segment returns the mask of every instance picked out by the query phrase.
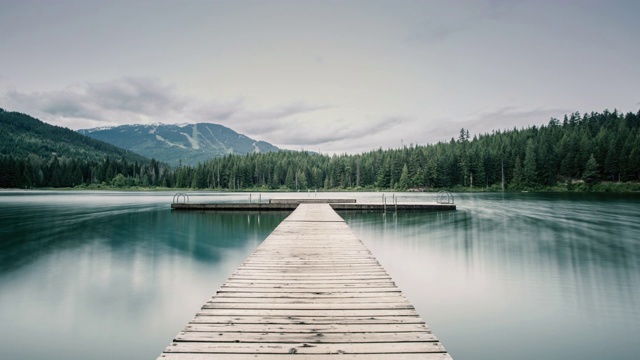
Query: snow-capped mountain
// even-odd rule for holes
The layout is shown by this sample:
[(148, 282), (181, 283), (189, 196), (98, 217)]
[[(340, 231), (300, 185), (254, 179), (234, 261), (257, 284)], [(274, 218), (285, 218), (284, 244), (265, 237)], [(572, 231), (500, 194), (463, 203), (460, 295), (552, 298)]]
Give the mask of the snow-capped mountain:
[(228, 154), (243, 154), (259, 152), (279, 151), (277, 147), (267, 142), (255, 140), (221, 125), (209, 123), (198, 123), (196, 124), (153, 124), (127, 125), (78, 130), (82, 134), (130, 150), (146, 157), (176, 165), (181, 163), (185, 165), (193, 165), (210, 159)]

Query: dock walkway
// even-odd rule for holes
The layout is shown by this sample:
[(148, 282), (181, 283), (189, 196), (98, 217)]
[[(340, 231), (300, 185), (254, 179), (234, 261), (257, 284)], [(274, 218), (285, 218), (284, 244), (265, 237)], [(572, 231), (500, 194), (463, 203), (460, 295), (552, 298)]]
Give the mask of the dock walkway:
[(300, 204), (296, 210), (281, 223), (202, 308), (158, 358), (189, 360), (201, 359), (260, 360), (278, 359), (285, 355), (297, 355), (296, 359), (322, 360), (327, 358), (352, 359), (446, 360), (451, 358), (373, 255), (355, 235), (342, 218), (327, 204)]

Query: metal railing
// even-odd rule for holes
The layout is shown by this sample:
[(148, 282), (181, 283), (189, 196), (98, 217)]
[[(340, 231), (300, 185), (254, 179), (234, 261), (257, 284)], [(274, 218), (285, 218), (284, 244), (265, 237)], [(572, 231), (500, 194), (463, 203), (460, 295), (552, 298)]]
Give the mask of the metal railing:
[(188, 203), (189, 201), (189, 196), (185, 193), (177, 193), (173, 196), (173, 201), (171, 202), (175, 204), (178, 203)]
[(437, 197), (437, 203), (442, 204), (454, 204), (454, 197), (452, 193), (448, 191), (447, 191), (442, 190), (438, 192)]

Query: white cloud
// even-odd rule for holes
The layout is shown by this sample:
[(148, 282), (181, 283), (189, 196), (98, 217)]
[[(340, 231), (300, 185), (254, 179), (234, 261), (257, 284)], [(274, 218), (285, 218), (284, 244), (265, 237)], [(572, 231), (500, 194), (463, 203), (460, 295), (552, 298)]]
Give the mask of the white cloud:
[[(81, 4), (41, 5), (36, 12), (28, 2), (16, 2), (12, 11), (0, 12), (0, 27), (12, 30), (0, 38), (1, 68), (0, 81), (0, 107), (24, 112), (49, 122), (75, 129), (106, 125), (160, 122), (170, 123), (217, 122), (249, 136), (289, 148), (309, 147), (326, 152), (354, 152), (411, 144), (427, 144), (456, 137), (462, 126), (473, 134), (547, 123), (551, 116), (561, 117), (564, 113), (598, 111), (606, 108), (637, 112), (639, 105), (635, 86), (640, 78), (638, 37), (637, 4), (619, 4), (513, 1), (508, 0), (442, 1), (373, 2), (357, 1), (330, 3), (324, 1), (232, 2), (204, 2), (187, 6), (173, 2), (136, 3), (100, 2), (100, 11), (88, 12)], [(36, 23), (41, 26), (24, 27), (25, 23)]]
[(210, 100), (206, 101), (182, 95), (174, 86), (164, 84), (159, 79), (147, 78), (126, 77), (103, 82), (89, 82), (56, 91), (27, 93), (11, 90), (0, 97), (8, 110), (22, 111), (52, 123), (76, 129), (96, 126), (162, 122), (167, 123), (202, 122), (219, 123), (256, 139), (267, 141), (283, 148), (298, 149), (304, 148), (327, 153), (353, 153), (412, 144), (425, 144), (447, 141), (452, 137), (456, 137), (461, 127), (469, 130), (473, 136), (495, 130), (546, 124), (550, 117), (559, 117), (574, 110), (568, 109), (540, 108), (529, 109), (521, 107), (507, 106), (471, 113), (457, 118), (449, 117), (418, 116), (409, 114), (382, 114), (349, 107), (307, 103), (296, 101), (266, 108), (260, 107), (243, 97), (225, 101)]
[(121, 79), (99, 83), (87, 83), (85, 94), (86, 100), (98, 105), (100, 109), (116, 111), (122, 111), (137, 114), (143, 114), (147, 116), (163, 116), (168, 113), (170, 114), (181, 112), (187, 104), (187, 100), (175, 93), (174, 87), (162, 84), (159, 80), (152, 78), (145, 78), (127, 77)]
[(120, 79), (104, 82), (88, 82), (80, 85), (68, 87), (64, 90), (44, 92), (22, 92), (15, 90), (7, 91), (1, 99), (14, 109), (39, 116), (46, 120), (54, 122), (62, 121), (63, 125), (76, 129), (97, 122), (113, 125), (136, 122), (144, 123), (151, 122), (155, 118), (166, 118), (182, 112), (187, 104), (187, 100), (176, 93), (173, 87), (162, 84), (158, 79), (146, 78), (125, 77)]

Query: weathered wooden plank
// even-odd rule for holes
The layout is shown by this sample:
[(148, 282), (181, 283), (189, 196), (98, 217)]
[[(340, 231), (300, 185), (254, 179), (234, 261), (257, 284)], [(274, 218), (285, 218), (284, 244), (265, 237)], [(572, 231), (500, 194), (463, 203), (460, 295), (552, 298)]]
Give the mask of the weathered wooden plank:
[(355, 268), (351, 269), (347, 268), (342, 269), (332, 268), (326, 268), (322, 269), (318, 268), (312, 268), (302, 269), (300, 267), (296, 268), (288, 268), (290, 269), (281, 268), (277, 270), (265, 268), (251, 269), (247, 269), (243, 268), (240, 270), (244, 271), (261, 272), (265, 274), (269, 273), (280, 274), (299, 274), (303, 269), (308, 275), (313, 276), (317, 274), (329, 274), (333, 273), (337, 276), (348, 274), (351, 272), (361, 274), (370, 274), (372, 275), (382, 273), (379, 269), (371, 268), (362, 270)]
[(329, 293), (349, 293), (362, 292), (360, 293), (369, 292), (401, 292), (396, 286), (382, 287), (361, 287), (357, 288), (349, 287), (336, 287), (316, 288), (312, 287), (306, 288), (286, 287), (225, 287), (223, 286), (217, 291), (222, 292), (272, 292), (281, 293), (285, 292), (294, 293), (315, 293), (319, 295)]
[(265, 287), (270, 286), (276, 288), (309, 288), (313, 289), (336, 288), (368, 288), (395, 287), (394, 283), (389, 281), (379, 282), (350, 281), (338, 282), (339, 281), (331, 282), (299, 282), (291, 281), (274, 283), (276, 282), (250, 281), (251, 282), (230, 280), (221, 285), (224, 287), (235, 287), (246, 288)]
[[(366, 273), (370, 271), (372, 272), (377, 271), (378, 268), (374, 266), (369, 266), (365, 267), (359, 266), (308, 266), (291, 266), (287, 267), (283, 266), (284, 267), (280, 267), (278, 272), (283, 274), (290, 273), (298, 273), (304, 270), (306, 272), (310, 274), (321, 273), (326, 273), (345, 274), (351, 272)], [(252, 267), (248, 266), (241, 268), (244, 270), (263, 271), (267, 271), (270, 269), (267, 267)]]
[(284, 198), (280, 199), (270, 199), (269, 202), (271, 204), (303, 204), (301, 203), (308, 204), (321, 204), (344, 203), (352, 203), (350, 204), (356, 203), (356, 199), (348, 198), (327, 198), (307, 197), (309, 198), (291, 199)]
[(322, 317), (302, 316), (227, 316), (205, 315), (200, 315), (191, 320), (190, 324), (318, 324), (322, 325), (329, 324), (334, 325), (357, 324), (424, 324), (424, 322), (418, 315), (412, 316), (346, 316), (332, 317), (326, 316)]
[[(334, 231), (327, 231), (326, 227), (310, 228), (306, 229), (298, 227), (294, 230), (299, 232), (290, 236), (286, 234), (273, 234), (277, 237), (272, 237), (265, 239), (265, 247), (259, 249), (255, 252), (268, 251), (274, 249), (278, 252), (286, 252), (292, 249), (284, 246), (290, 245), (298, 249), (305, 251), (315, 251), (324, 249), (335, 248), (338, 252), (366, 251), (368, 250), (362, 241), (355, 236), (345, 224), (345, 227)], [(321, 232), (323, 236), (310, 236), (300, 235), (301, 231), (306, 231)]]
[(341, 316), (418, 316), (414, 309), (388, 309), (390, 310), (366, 309), (336, 310), (295, 310), (273, 309), (201, 309), (196, 315), (222, 315), (239, 316), (243, 315), (266, 316), (315, 316), (313, 317), (328, 316), (332, 317)]
[[(320, 239), (314, 240), (297, 238), (287, 242), (274, 242), (267, 240), (263, 243), (264, 247), (259, 251), (255, 252), (256, 255), (264, 256), (269, 253), (284, 256), (288, 255), (303, 256), (311, 256), (333, 250), (338, 255), (347, 257), (368, 256), (372, 254), (364, 253), (365, 249), (364, 245), (353, 238), (343, 238), (336, 242), (330, 242), (325, 239)], [(304, 246), (300, 246), (300, 242), (305, 242)]]
[(312, 273), (304, 272), (287, 272), (277, 271), (273, 269), (257, 271), (243, 270), (240, 269), (233, 273), (231, 277), (250, 277), (254, 276), (257, 278), (296, 278), (301, 279), (312, 278), (334, 278), (338, 277), (351, 278), (363, 278), (372, 277), (376, 278), (379, 277), (390, 278), (387, 272), (383, 270), (370, 271), (364, 272), (327, 272), (323, 273), (319, 272)]
[(266, 333), (270, 332), (275, 333), (388, 333), (411, 332), (427, 332), (428, 330), (425, 324), (326, 324), (244, 324), (240, 325), (232, 324), (210, 324), (190, 323), (185, 327), (185, 331), (222, 332)]
[(305, 275), (301, 275), (298, 273), (266, 272), (268, 273), (249, 273), (235, 274), (231, 275), (229, 279), (242, 280), (254, 280), (252, 279), (261, 280), (259, 279), (268, 280), (329, 280), (333, 279), (346, 280), (378, 280), (393, 281), (393, 279), (385, 273), (362, 274), (336, 273), (331, 274), (329, 273), (319, 273), (315, 276), (312, 272)]
[(377, 260), (378, 259), (361, 256), (339, 257), (333, 256), (329, 259), (322, 259), (312, 258), (325, 254), (319, 254), (317, 255), (305, 256), (298, 258), (293, 258), (285, 256), (279, 257), (275, 257), (271, 259), (261, 258), (253, 258), (244, 262), (243, 264), (256, 264), (258, 263), (270, 265), (283, 264), (314, 264), (337, 263), (349, 263), (353, 264), (358, 263), (370, 263), (379, 264)]
[[(334, 233), (328, 232), (324, 229), (316, 229), (308, 229), (310, 231), (324, 232), (323, 237), (312, 237), (295, 235), (290, 237), (283, 236), (279, 236), (279, 239), (269, 238), (265, 239), (265, 246), (257, 250), (256, 253), (266, 252), (274, 250), (278, 253), (284, 253), (291, 252), (292, 248), (302, 250), (304, 255), (305, 252), (321, 251), (332, 248), (339, 253), (350, 253), (354, 251), (361, 252), (368, 251), (362, 242), (353, 235), (344, 235), (344, 230), (337, 231)], [(298, 231), (307, 231), (307, 229), (295, 229)], [(293, 246), (291, 248), (285, 246)]]
[[(261, 354), (259, 358), (252, 354), (237, 354), (189, 353), (162, 353), (158, 359), (161, 360), (257, 360), (281, 360), (283, 355), (273, 354)], [(450, 355), (446, 353), (418, 353), (414, 354), (406, 353), (401, 354), (339, 354), (339, 360), (451, 360)], [(336, 356), (335, 354), (324, 355), (314, 354), (296, 354), (295, 360), (335, 360)]]
[[(373, 262), (378, 263), (377, 259), (373, 258), (373, 259), (364, 256), (348, 256), (344, 255), (338, 256), (334, 253), (333, 257), (329, 259), (321, 259), (317, 258), (327, 256), (327, 254), (320, 252), (314, 252), (316, 253), (302, 254), (298, 253), (300, 257), (291, 259), (293, 255), (281, 254), (273, 254), (274, 258), (269, 260), (260, 258), (257, 258), (245, 261), (243, 264), (247, 264), (253, 262), (258, 263), (258, 262), (271, 265), (285, 261), (292, 263), (308, 262), (306, 263), (346, 262), (352, 263), (355, 262)], [(266, 257), (267, 253), (260, 256)]]
[(436, 353), (445, 352), (444, 347), (438, 342), (409, 342), (387, 343), (350, 343), (330, 344), (267, 343), (210, 343), (194, 342), (190, 343), (174, 342), (164, 350), (165, 352), (178, 353), (240, 353), (263, 354), (382, 354), (409, 353)]
[(341, 223), (345, 221), (333, 210), (330, 212), (325, 208), (331, 206), (327, 204), (323, 205), (315, 203), (313, 207), (305, 206), (298, 206), (296, 210), (285, 220), (288, 222), (325, 222), (336, 222)]
[(286, 260), (281, 260), (275, 261), (257, 260), (247, 261), (240, 266), (245, 267), (254, 266), (252, 267), (263, 266), (267, 267), (280, 266), (336, 266), (336, 265), (353, 267), (354, 266), (381, 266), (377, 261), (368, 259), (359, 259), (343, 260), (339, 259), (321, 260), (309, 260), (305, 259), (295, 260)]
[(278, 304), (359, 304), (384, 303), (407, 304), (409, 303), (407, 299), (399, 294), (395, 296), (375, 297), (360, 297), (344, 298), (346, 297), (304, 298), (276, 297), (267, 298), (259, 297), (214, 297), (207, 301), (207, 304), (217, 303), (234, 304), (241, 306), (242, 303)]
[[(265, 254), (269, 252), (276, 254), (286, 254), (293, 253), (292, 249), (301, 250), (300, 254), (296, 253), (296, 255), (304, 255), (329, 249), (335, 249), (338, 254), (355, 255), (363, 254), (368, 255), (372, 254), (361, 241), (354, 236), (341, 236), (337, 234), (326, 233), (324, 237), (315, 239), (306, 237), (293, 236), (289, 239), (285, 240), (275, 240), (272, 238), (268, 238), (263, 242), (264, 246), (256, 250), (254, 254)], [(330, 241), (327, 237), (339, 237), (339, 240)], [(314, 229), (314, 231), (324, 231), (319, 229)], [(302, 228), (297, 231), (304, 231)]]
[[(364, 245), (349, 238), (344, 238), (337, 242), (327, 242), (326, 239), (317, 239), (317, 243), (313, 243), (308, 239), (301, 239), (297, 238), (289, 242), (284, 242), (276, 243), (265, 240), (264, 247), (260, 252), (255, 253), (259, 255), (265, 255), (273, 251), (274, 254), (283, 256), (287, 255), (308, 256), (317, 255), (332, 250), (338, 255), (350, 256), (365, 255), (359, 252), (352, 252), (355, 250), (365, 250)], [(302, 248), (299, 243), (299, 242), (306, 242)], [(286, 248), (286, 250), (280, 250)]]
[(243, 342), (266, 343), (358, 343), (405, 342), (428, 341), (437, 341), (435, 335), (421, 331), (417, 332), (385, 333), (329, 333), (319, 332), (297, 333), (298, 332), (288, 333), (271, 332), (261, 333), (237, 332), (223, 332), (183, 331), (176, 336), (174, 342)]
[(252, 285), (269, 286), (288, 285), (309, 286), (313, 286), (321, 284), (328, 285), (349, 286), (366, 284), (368, 287), (373, 286), (384, 285), (386, 286), (395, 284), (390, 279), (337, 279), (333, 280), (325, 279), (300, 280), (292, 279), (275, 279), (271, 280), (261, 279), (238, 279), (232, 277), (224, 283), (229, 286), (233, 284), (235, 286)]
[(345, 303), (341, 302), (335, 303), (280, 303), (270, 302), (258, 303), (244, 302), (240, 303), (212, 302), (207, 302), (201, 309), (254, 309), (277, 310), (283, 309), (290, 310), (337, 310), (366, 309), (384, 310), (391, 309), (414, 309), (414, 307), (408, 303), (387, 303), (383, 302), (369, 303)]
[[(335, 248), (338, 252), (366, 251), (367, 249), (363, 242), (354, 235), (346, 225), (344, 227), (335, 231), (327, 231), (326, 227), (310, 228), (306, 229), (298, 227), (294, 230), (298, 232), (289, 236), (286, 234), (273, 234), (277, 236), (265, 239), (265, 247), (258, 249), (257, 254), (261, 251), (268, 251), (272, 248), (279, 252), (286, 252), (292, 249), (284, 246), (290, 245), (298, 249), (305, 251), (315, 251), (324, 249)], [(310, 236), (300, 235), (301, 231), (321, 232), (323, 236)]]
[(376, 259), (370, 259), (366, 257), (362, 256), (348, 256), (334, 257), (330, 259), (313, 259), (313, 257), (327, 256), (328, 255), (321, 252), (317, 251), (316, 252), (307, 254), (308, 253), (298, 253), (300, 256), (300, 258), (292, 259), (286, 259), (287, 256), (291, 256), (293, 255), (282, 254), (278, 254), (278, 258), (270, 260), (259, 258), (252, 259), (245, 261), (245, 263), (254, 262), (261, 262), (270, 264), (279, 263), (284, 261), (293, 262), (291, 263), (298, 262), (316, 263), (331, 262), (348, 262), (352, 263), (357, 261), (360, 262), (364, 262), (365, 261), (378, 263)]
[[(308, 239), (302, 240), (298, 238), (293, 238), (287, 242), (281, 241), (265, 240), (264, 246), (256, 249), (251, 256), (266, 257), (271, 254), (278, 256), (290, 255), (297, 257), (310, 256), (316, 254), (324, 249), (335, 249), (338, 256), (347, 257), (358, 257), (362, 256), (369, 257), (374, 257), (376, 256), (359, 241), (353, 241), (348, 244), (342, 240), (332, 243), (336, 246), (329, 246), (326, 239), (320, 243), (321, 247), (310, 248), (311, 244)], [(307, 242), (301, 247), (301, 241)], [(339, 243), (341, 245), (339, 252), (337, 245)], [(293, 247), (282, 247), (282, 245), (289, 245)]]
[(386, 288), (388, 289), (395, 290), (399, 289), (393, 284), (386, 284), (382, 283), (378, 284), (319, 284), (315, 286), (310, 284), (304, 284), (300, 285), (292, 284), (242, 284), (226, 283), (222, 285), (221, 289), (235, 289), (247, 291), (251, 291), (251, 289), (255, 289), (258, 291), (264, 291), (264, 289), (269, 289), (282, 292), (287, 290), (296, 291), (301, 291), (322, 292), (323, 290), (332, 291), (348, 290), (352, 292), (359, 291), (365, 291), (368, 289), (377, 289), (377, 290)]
[(275, 283), (287, 282), (314, 283), (325, 281), (344, 282), (364, 281), (365, 282), (393, 282), (392, 278), (382, 275), (364, 276), (349, 276), (338, 274), (334, 276), (308, 277), (291, 276), (274, 274), (271, 276), (245, 275), (233, 275), (227, 280), (237, 282), (252, 282)]
[(355, 276), (359, 275), (370, 276), (387, 276), (386, 272), (382, 271), (378, 268), (374, 267), (361, 268), (352, 266), (329, 266), (319, 267), (309, 266), (305, 267), (298, 266), (294, 267), (283, 267), (275, 269), (276, 268), (262, 267), (243, 267), (238, 269), (238, 273), (267, 275), (271, 274), (275, 275), (292, 276), (317, 277), (325, 276), (329, 275), (334, 276)]
[(260, 263), (262, 262), (247, 263), (240, 266), (244, 269), (257, 268), (271, 268), (275, 267), (290, 268), (302, 268), (306, 269), (321, 268), (329, 268), (329, 270), (334, 272), (338, 269), (345, 268), (351, 271), (352, 270), (360, 268), (364, 270), (370, 270), (377, 269), (381, 266), (377, 263), (371, 262), (346, 262), (329, 261), (325, 262), (305, 262), (289, 263), (285, 262), (275, 263)]
[[(281, 264), (277, 265), (279, 269), (291, 270), (295, 269), (307, 271), (315, 269), (322, 270), (330, 270), (334, 271), (339, 270), (346, 270), (350, 271), (355, 270), (376, 270), (380, 268), (380, 264), (376, 263), (368, 263), (354, 264), (344, 262), (346, 263), (333, 263), (311, 264)], [(242, 269), (272, 269), (274, 266), (262, 264), (246, 264), (241, 266)]]
[[(276, 275), (279, 274), (286, 275), (299, 273), (299, 272), (304, 269), (308, 275), (321, 274), (329, 274), (333, 273), (335, 277), (336, 276), (346, 275), (350, 273), (353, 268), (353, 272), (360, 273), (368, 273), (371, 269), (373, 271), (368, 274), (373, 275), (379, 274), (374, 269), (376, 268), (371, 267), (364, 269), (356, 267), (336, 266), (332, 267), (332, 266), (317, 267), (311, 266), (305, 267), (307, 268), (297, 266), (299, 267), (291, 267), (287, 268), (283, 267), (277, 272), (270, 272)], [(271, 271), (266, 268), (243, 268), (243, 270), (250, 270), (264, 272)]]
[[(265, 247), (259, 250), (265, 252), (277, 247), (276, 251), (284, 253), (291, 251), (290, 245), (295, 249), (300, 249), (304, 254), (308, 252), (321, 251), (330, 249), (334, 249), (339, 253), (348, 253), (354, 250), (360, 250), (364, 251), (366, 248), (363, 243), (358, 240), (355, 236), (340, 236), (340, 238), (336, 240), (328, 240), (328, 237), (338, 237), (338, 235), (326, 234), (326, 237), (318, 238), (292, 237), (292, 239), (287, 241), (272, 241), (268, 239), (265, 240)], [(320, 229), (312, 229), (315, 231), (320, 231)]]
[(380, 275), (358, 275), (340, 274), (338, 273), (330, 275), (310, 276), (303, 276), (292, 274), (273, 273), (263, 274), (255, 274), (235, 274), (231, 275), (230, 279), (237, 280), (270, 280), (275, 281), (290, 280), (307, 281), (338, 280), (386, 280), (393, 281), (390, 276), (382, 274)]
[(160, 358), (190, 360), (188, 359), (274, 360), (284, 355), (295, 354), (301, 359), (323, 360), (328, 356), (339, 355), (341, 359), (446, 360), (450, 358), (439, 342), (373, 255), (344, 222), (328, 205), (307, 205), (303, 204), (278, 226), (202, 308), (195, 317), (165, 350)]
[(284, 292), (235, 292), (231, 291), (227, 292), (224, 291), (216, 293), (215, 298), (254, 298), (261, 299), (264, 301), (269, 301), (272, 299), (307, 299), (307, 301), (312, 301), (316, 299), (320, 300), (325, 299), (344, 299), (369, 298), (374, 299), (378, 297), (403, 296), (399, 289), (394, 290), (396, 291), (384, 292), (323, 292), (319, 293), (313, 291), (292, 293)]
[[(306, 246), (302, 248), (291, 243), (287, 244), (267, 244), (262, 252), (255, 252), (252, 257), (245, 261), (280, 261), (284, 260), (297, 261), (305, 260), (312, 261), (324, 261), (336, 259), (341, 260), (377, 260), (371, 253), (353, 252), (354, 244), (348, 247), (344, 239), (339, 242), (346, 247), (342, 250), (337, 249), (336, 246), (331, 246), (325, 242), (322, 248), (318, 247), (310, 248)], [(318, 255), (328, 249), (334, 250), (335, 255), (332, 259), (313, 258), (314, 255)], [(269, 249), (269, 247), (279, 248), (283, 245), (288, 245), (292, 246), (285, 251), (281, 251), (276, 249)], [(301, 241), (299, 238), (295, 241)]]

